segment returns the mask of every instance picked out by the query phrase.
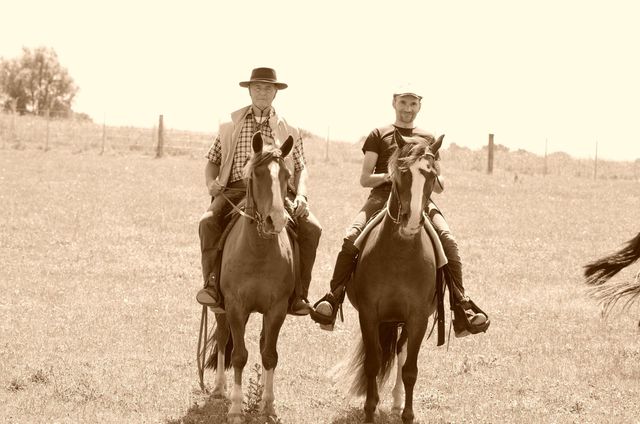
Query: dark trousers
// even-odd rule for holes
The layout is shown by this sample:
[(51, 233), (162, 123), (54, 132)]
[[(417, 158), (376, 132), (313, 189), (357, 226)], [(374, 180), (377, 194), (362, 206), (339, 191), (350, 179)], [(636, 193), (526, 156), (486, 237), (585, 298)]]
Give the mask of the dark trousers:
[[(338, 255), (330, 285), (330, 291), (335, 292), (337, 288), (345, 284), (354, 268), (357, 251), (353, 244), (364, 228), (369, 219), (377, 213), (385, 206), (389, 193), (384, 191), (377, 191), (373, 190), (354, 220), (347, 230), (341, 250)], [(455, 287), (454, 298), (459, 299), (464, 298), (464, 292), (461, 260), (457, 243), (444, 217), (433, 203), (429, 201), (427, 212), (443, 246), (444, 251), (448, 261), (449, 271)]]
[[(214, 270), (215, 263), (219, 254), (219, 248), (218, 243), (223, 232), (230, 219), (229, 214), (233, 208), (227, 199), (220, 194), (213, 199), (206, 212), (201, 217), (199, 223), (199, 235), (201, 244), (202, 264), (202, 268), (204, 284), (206, 287), (210, 276)], [(243, 181), (238, 181), (228, 185), (229, 190), (225, 191), (225, 195), (235, 206), (246, 196), (245, 185)]]
[[(206, 286), (212, 272), (219, 253), (218, 244), (221, 236), (229, 220), (228, 215), (233, 208), (223, 196), (216, 196), (205, 213), (200, 217), (199, 228), (199, 233), (201, 244), (203, 278)], [(305, 217), (297, 218), (297, 232), (300, 251), (300, 296), (307, 298), (312, 275), (312, 270), (315, 262), (317, 249), (322, 230), (317, 218), (311, 213)], [(236, 205), (245, 197), (244, 182), (233, 182), (228, 187), (235, 190), (225, 191), (225, 195)], [(288, 197), (292, 201), (296, 196), (289, 192)]]

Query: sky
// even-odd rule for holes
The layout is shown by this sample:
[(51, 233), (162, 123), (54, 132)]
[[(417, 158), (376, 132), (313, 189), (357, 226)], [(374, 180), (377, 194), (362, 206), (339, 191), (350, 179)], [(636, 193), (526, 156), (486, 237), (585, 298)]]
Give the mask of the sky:
[(80, 89), (72, 108), (88, 114), (98, 123), (152, 127), (163, 113), (165, 126), (177, 129), (212, 132), (235, 110), (251, 103), (247, 89), (238, 86), (257, 67), (272, 67), (289, 88), (278, 92), (273, 105), (289, 122), (323, 137), (355, 143), (376, 127), (392, 123), (395, 117), (391, 102), (395, 87), (410, 84), (425, 98), (415, 125), (437, 134), (446, 134), (445, 142), (476, 149), (486, 144), (489, 135), (511, 150), (523, 149), (538, 154), (562, 151), (581, 158), (598, 158), (629, 161), (640, 158), (640, 31), (640, 3), (630, 0), (584, 1), (430, 1), (325, 0), (319, 3), (300, 0), (242, 1), (142, 1), (0, 0), (0, 58), (20, 57), (22, 48), (51, 47)]

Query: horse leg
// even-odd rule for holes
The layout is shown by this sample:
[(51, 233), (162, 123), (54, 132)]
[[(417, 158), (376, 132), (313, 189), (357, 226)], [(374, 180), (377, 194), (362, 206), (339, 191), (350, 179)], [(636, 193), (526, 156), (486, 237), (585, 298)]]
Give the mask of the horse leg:
[(397, 358), (397, 368), (396, 381), (392, 393), (393, 400), (392, 409), (392, 413), (400, 415), (402, 408), (402, 400), (404, 393), (404, 385), (402, 379), (402, 369), (406, 361), (407, 356), (406, 341), (406, 331), (403, 326), (402, 332), (398, 331)]
[(365, 423), (373, 423), (375, 410), (379, 401), (379, 396), (377, 382), (377, 377), (381, 364), (382, 350), (380, 344), (378, 324), (376, 320), (363, 318), (364, 313), (360, 312), (360, 326), (362, 334), (365, 351), (364, 360), (364, 369), (367, 380), (367, 389), (364, 407), (365, 417)]
[(263, 339), (261, 336), (261, 350), (262, 362), (264, 370), (263, 376), (264, 380), (262, 400), (262, 414), (267, 417), (276, 417), (274, 405), (274, 372), (278, 362), (277, 343), (280, 330), (287, 314), (288, 300), (286, 300), (279, 305), (273, 307), (268, 313), (263, 316)]
[(402, 368), (402, 377), (405, 389), (405, 406), (402, 415), (403, 424), (409, 424), (413, 423), (414, 416), (413, 407), (413, 392), (418, 373), (417, 363), (418, 355), (422, 341), (427, 329), (427, 320), (420, 322), (414, 320), (410, 326), (408, 322), (406, 326), (408, 333), (408, 337), (406, 345), (406, 357), (404, 366)]
[(241, 312), (236, 309), (228, 308), (226, 315), (229, 323), (234, 344), (231, 357), (231, 362), (234, 369), (234, 382), (230, 397), (231, 405), (228, 414), (228, 423), (233, 424), (240, 424), (243, 422), (242, 409), (243, 393), (242, 386), (242, 374), (248, 358), (248, 352), (245, 345), (244, 335), (248, 314)]
[(226, 397), (226, 390), (225, 357), (226, 346), (229, 340), (230, 334), (229, 324), (226, 318), (225, 314), (216, 314), (217, 328), (216, 340), (218, 349), (217, 358), (216, 374), (215, 376), (213, 394), (214, 397)]

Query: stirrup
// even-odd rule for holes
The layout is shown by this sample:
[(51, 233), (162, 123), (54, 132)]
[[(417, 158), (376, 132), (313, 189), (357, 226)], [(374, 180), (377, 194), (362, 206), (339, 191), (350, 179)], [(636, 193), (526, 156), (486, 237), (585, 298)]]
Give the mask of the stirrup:
[[(463, 337), (469, 334), (463, 334), (465, 331), (471, 334), (477, 334), (481, 332), (486, 332), (491, 322), (487, 314), (475, 304), (472, 300), (467, 298), (467, 299), (458, 302), (450, 308), (454, 311), (454, 318), (453, 323), (456, 337)], [(486, 321), (479, 324), (475, 324), (470, 321), (466, 310), (472, 311), (474, 316), (481, 314), (486, 317)]]
[[(340, 310), (341, 320), (344, 321), (342, 310), (342, 304), (330, 291), (314, 304), (311, 313), (311, 317), (314, 321), (322, 326), (326, 326), (331, 328), (326, 328), (332, 330), (334, 325), (336, 321), (338, 310)], [(319, 314), (316, 310), (317, 306), (324, 301), (328, 302), (332, 307), (332, 312), (330, 316)]]
[[(297, 295), (289, 305), (287, 313), (291, 315), (298, 316), (304, 316), (309, 314), (313, 310), (311, 306), (309, 300), (304, 297), (299, 297)], [(293, 306), (298, 300), (304, 304), (306, 306), (305, 307), (302, 311), (302, 309), (293, 310)]]
[[(220, 314), (224, 314), (225, 312), (223, 303), (219, 300), (214, 288), (209, 286), (206, 286), (199, 290), (196, 296), (196, 299), (198, 303), (209, 308), (212, 312)], [(213, 290), (214, 294), (211, 294)]]

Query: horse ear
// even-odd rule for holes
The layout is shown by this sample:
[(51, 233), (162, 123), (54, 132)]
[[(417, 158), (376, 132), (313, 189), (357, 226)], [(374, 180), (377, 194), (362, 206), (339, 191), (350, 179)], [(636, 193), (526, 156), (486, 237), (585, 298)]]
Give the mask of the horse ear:
[(394, 140), (398, 147), (401, 148), (406, 144), (406, 142), (403, 137), (399, 132), (398, 130), (394, 130)]
[(430, 146), (430, 149), (433, 154), (434, 154), (438, 151), (442, 144), (444, 138), (444, 134), (443, 134), (441, 135), (440, 135), (435, 143)]
[(289, 136), (280, 148), (280, 149), (282, 153), (282, 157), (284, 157), (288, 155), (292, 149), (294, 140), (292, 136), (290, 134)]
[(263, 143), (263, 141), (260, 130), (253, 134), (252, 143), (253, 152), (258, 153), (262, 151)]

